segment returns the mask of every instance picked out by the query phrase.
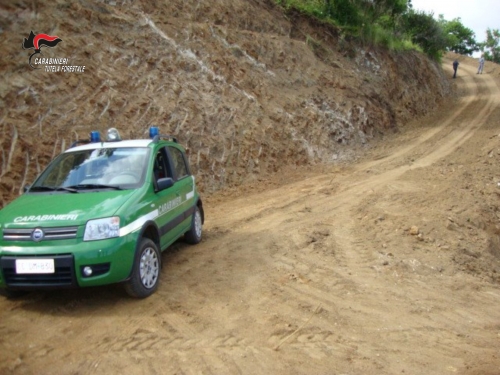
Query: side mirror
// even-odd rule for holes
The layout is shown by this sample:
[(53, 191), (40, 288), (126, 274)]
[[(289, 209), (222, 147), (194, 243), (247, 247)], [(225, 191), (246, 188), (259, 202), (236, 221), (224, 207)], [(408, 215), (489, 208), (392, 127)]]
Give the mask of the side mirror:
[(174, 184), (174, 182), (172, 178), (171, 177), (167, 177), (165, 178), (160, 178), (157, 182), (158, 191), (161, 191), (169, 188), (173, 186)]

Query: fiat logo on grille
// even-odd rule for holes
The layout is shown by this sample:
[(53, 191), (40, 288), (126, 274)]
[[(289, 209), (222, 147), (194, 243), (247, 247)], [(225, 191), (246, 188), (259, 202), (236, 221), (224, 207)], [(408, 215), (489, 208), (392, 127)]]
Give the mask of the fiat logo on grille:
[(31, 236), (33, 241), (37, 242), (41, 241), (44, 237), (44, 233), (42, 229), (38, 228), (34, 229)]

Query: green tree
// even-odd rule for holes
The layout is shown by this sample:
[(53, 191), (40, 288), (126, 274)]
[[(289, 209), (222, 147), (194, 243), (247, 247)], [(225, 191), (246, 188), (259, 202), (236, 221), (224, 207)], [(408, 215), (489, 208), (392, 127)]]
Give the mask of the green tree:
[(462, 24), (459, 18), (448, 22), (441, 17), (440, 22), (433, 18), (433, 14), (414, 10), (411, 0), (274, 0), (286, 9), (295, 9), (312, 17), (321, 19), (328, 23), (335, 24), (346, 34), (360, 41), (364, 44), (382, 45), (390, 49), (400, 50), (405, 49), (417, 49), (422, 51), (432, 58), (439, 61), (444, 51), (451, 50), (464, 54), (470, 54), (479, 49), (473, 32)]
[(357, 27), (362, 25), (363, 19), (361, 13), (358, 8), (356, 0), (325, 0), (326, 6), (327, 15), (337, 21), (338, 24), (342, 26), (350, 26)]
[(497, 29), (493, 29), (488, 28), (486, 32), (487, 37), (485, 42), (481, 45), (484, 52), (484, 58), (488, 61), (492, 61), (496, 63), (500, 63), (500, 31)]
[(397, 32), (401, 20), (401, 16), (407, 12), (409, 8), (409, 0), (362, 0), (360, 4), (360, 9), (364, 9), (368, 22), (373, 25), (379, 25), (388, 31)]
[(402, 31), (411, 38), (412, 42), (420, 46), (427, 55), (432, 58), (439, 61), (442, 56), (442, 52), (446, 50), (447, 46), (447, 38), (440, 24), (434, 18), (432, 13), (428, 13), (421, 11), (416, 11), (411, 9), (403, 16)]
[(464, 26), (461, 21), (461, 18), (456, 18), (450, 21), (444, 19), (443, 15), (440, 15), (438, 21), (442, 28), (447, 40), (447, 49), (456, 53), (464, 55), (470, 55), (474, 52), (479, 50), (479, 46), (475, 38), (475, 33), (471, 29)]
[(408, 0), (360, 0), (360, 6), (365, 9), (369, 10), (372, 15), (373, 20), (378, 20), (380, 17), (387, 16), (394, 18), (406, 12), (408, 8)]
[(406, 12), (409, 6), (410, 0), (325, 0), (326, 12), (341, 25), (354, 26), (359, 26), (363, 24), (380, 22), (378, 21), (382, 20), (392, 26), (395, 24), (394, 20), (400, 15)]

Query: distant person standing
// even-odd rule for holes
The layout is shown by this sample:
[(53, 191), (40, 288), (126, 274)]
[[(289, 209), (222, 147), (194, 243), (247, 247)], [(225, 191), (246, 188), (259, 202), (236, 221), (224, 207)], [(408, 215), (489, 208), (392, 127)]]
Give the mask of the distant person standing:
[(453, 78), (456, 78), (456, 75), (459, 64), (458, 60), (454, 60), (453, 64), (453, 68), (454, 72)]
[(483, 73), (484, 63), (485, 61), (483, 56), (481, 56), (479, 60), (479, 65), (477, 74), (481, 74)]

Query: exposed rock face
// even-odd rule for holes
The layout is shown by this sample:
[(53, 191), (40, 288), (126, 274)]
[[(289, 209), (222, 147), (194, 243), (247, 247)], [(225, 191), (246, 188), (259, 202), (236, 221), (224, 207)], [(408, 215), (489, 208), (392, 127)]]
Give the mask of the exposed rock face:
[[(0, 10), (1, 46), (3, 57), (0, 61), (1, 154), (0, 177), (2, 206), (19, 194), (47, 164), (52, 158), (76, 140), (86, 138), (91, 130), (105, 132), (108, 127), (117, 127), (125, 138), (145, 138), (150, 124), (158, 125), (162, 133), (173, 134), (189, 149), (190, 161), (202, 190), (209, 192), (277, 171), (284, 165), (339, 161), (354, 157), (354, 148), (387, 131), (394, 131), (411, 119), (432, 110), (451, 90), (439, 66), (416, 52), (396, 53), (350, 43), (336, 30), (314, 23), (296, 14), (286, 16), (270, 1), (232, 0), (196, 1), (189, 0), (151, 1), (82, 1), (34, 3), (24, 5), (3, 5)], [(35, 70), (28, 65), (28, 57), (35, 51), (23, 49), (21, 45), (32, 31), (59, 37), (62, 41), (55, 48), (41, 47), (40, 58), (67, 58), (69, 66), (85, 66), (84, 72), (49, 72), (43, 63)]]

